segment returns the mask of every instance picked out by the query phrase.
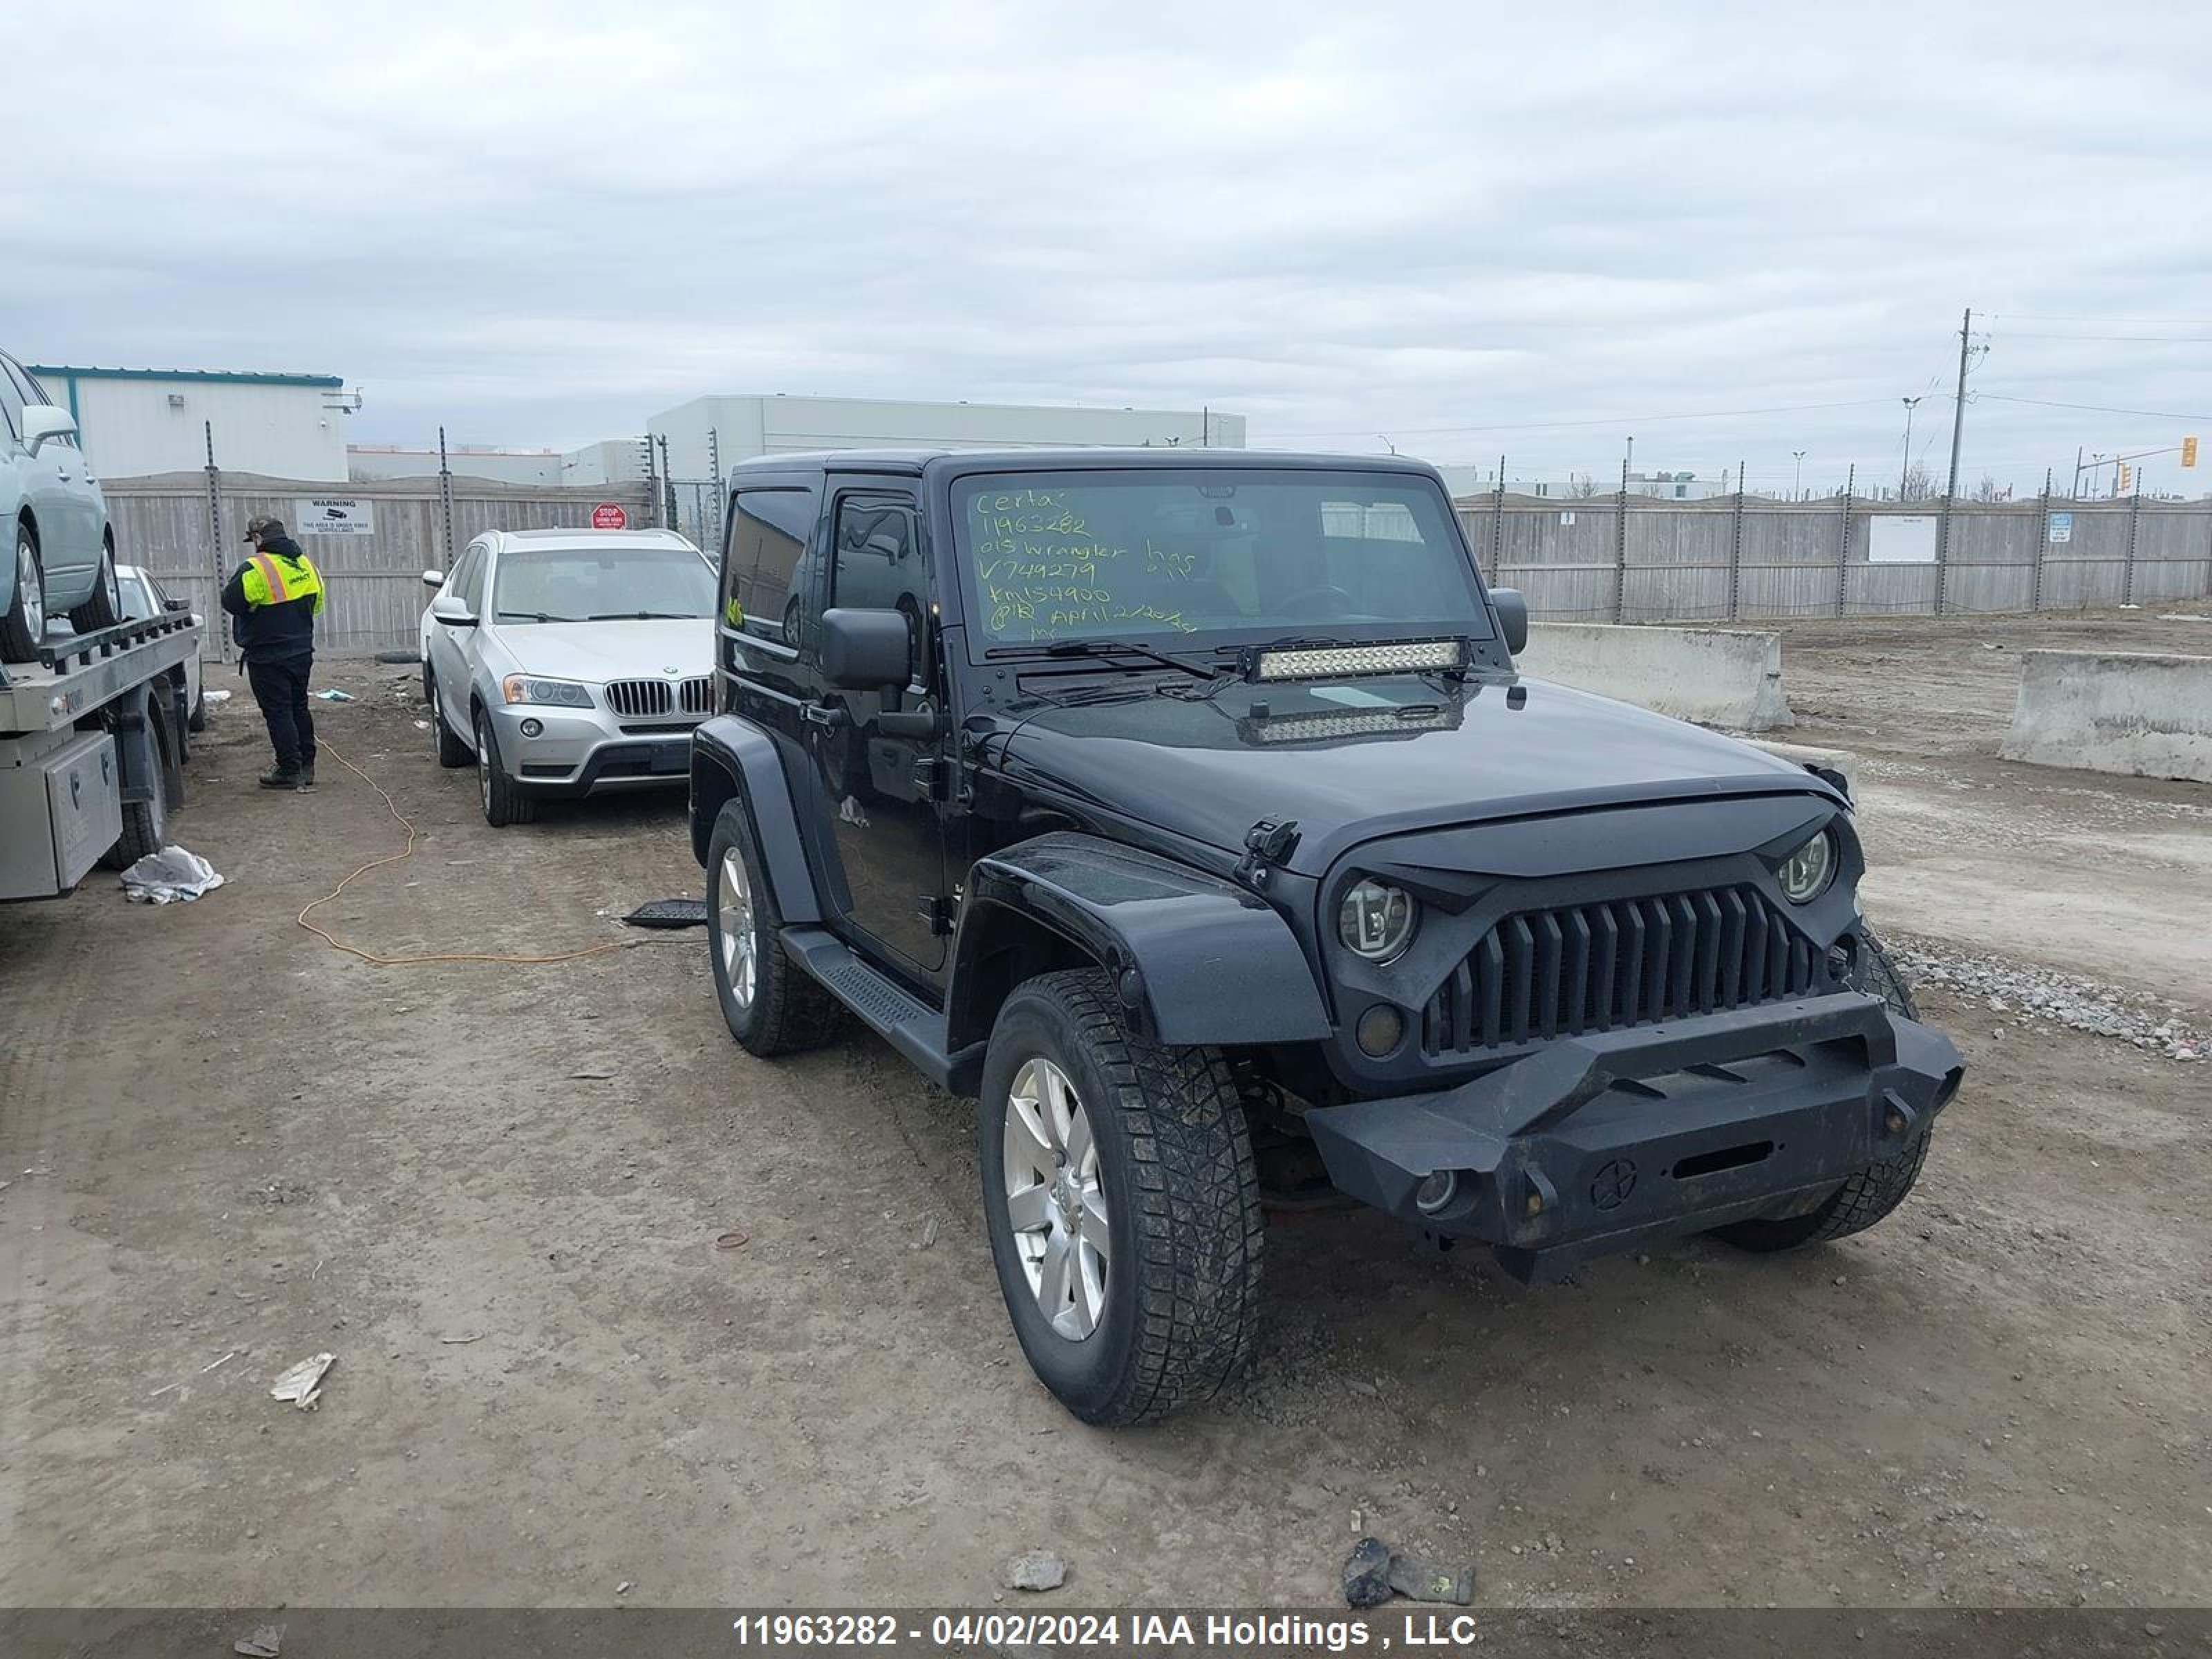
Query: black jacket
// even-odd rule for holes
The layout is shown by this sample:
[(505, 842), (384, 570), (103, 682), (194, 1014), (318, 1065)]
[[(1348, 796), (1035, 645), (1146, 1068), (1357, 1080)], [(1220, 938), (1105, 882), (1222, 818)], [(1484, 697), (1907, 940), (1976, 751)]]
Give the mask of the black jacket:
[[(235, 619), (232, 635), (243, 653), (254, 659), (274, 661), (313, 652), (313, 627), (317, 601), (312, 595), (272, 605), (250, 605), (242, 589), (245, 574), (252, 567), (250, 559), (242, 559), (227, 582), (221, 596), (222, 608)], [(301, 560), (303, 552), (290, 538), (272, 538), (259, 550), (287, 562)]]

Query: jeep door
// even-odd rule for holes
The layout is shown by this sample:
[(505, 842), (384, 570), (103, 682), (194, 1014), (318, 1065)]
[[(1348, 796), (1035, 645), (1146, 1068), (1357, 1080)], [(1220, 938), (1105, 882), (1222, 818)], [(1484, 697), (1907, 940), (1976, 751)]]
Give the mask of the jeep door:
[(913, 488), (869, 480), (834, 480), (827, 580), (820, 590), (819, 607), (893, 611), (906, 617), (909, 638), (907, 684), (884, 691), (842, 689), (827, 693), (822, 714), (808, 721), (818, 803), (830, 819), (832, 845), (850, 900), (849, 925), (927, 978), (944, 969), (950, 922), (944, 828), (937, 800), (948, 735), (921, 737), (884, 730), (883, 714), (942, 708), (945, 695), (933, 635), (928, 574)]

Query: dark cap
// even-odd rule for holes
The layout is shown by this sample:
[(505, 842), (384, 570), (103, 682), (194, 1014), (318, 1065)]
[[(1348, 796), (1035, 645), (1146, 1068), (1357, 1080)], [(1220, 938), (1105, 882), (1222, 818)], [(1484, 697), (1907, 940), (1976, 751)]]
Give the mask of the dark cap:
[(272, 516), (258, 515), (248, 520), (242, 539), (251, 541), (258, 537), (282, 536), (286, 532), (283, 520)]

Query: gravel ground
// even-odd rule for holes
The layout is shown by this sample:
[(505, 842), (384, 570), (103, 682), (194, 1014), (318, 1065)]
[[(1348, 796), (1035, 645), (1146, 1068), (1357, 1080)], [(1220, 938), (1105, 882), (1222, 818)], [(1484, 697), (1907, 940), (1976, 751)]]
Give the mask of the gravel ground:
[[(337, 1605), (991, 1602), (1016, 1557), (1048, 1549), (1067, 1579), (1026, 1605), (1328, 1603), (1357, 1535), (1478, 1567), (1480, 1607), (2203, 1605), (2212, 1599), (2212, 1246), (2203, 1203), (2209, 1066), (2178, 1056), (2204, 1030), (2211, 790), (2017, 769), (1994, 759), (2000, 684), (1982, 623), (1790, 637), (1809, 738), (1862, 750), (1873, 920), (1909, 945), (1929, 1018), (1954, 1034), (1971, 1066), (1912, 1200), (1871, 1233), (1802, 1255), (1751, 1259), (1701, 1238), (1595, 1263), (1562, 1286), (1518, 1287), (1477, 1251), (1420, 1255), (1397, 1225), (1359, 1210), (1274, 1218), (1257, 1367), (1226, 1399), (1151, 1431), (1106, 1435), (1075, 1425), (1029, 1377), (1005, 1323), (975, 1210), (975, 1116), (864, 1036), (787, 1063), (754, 1061), (722, 1031), (696, 933), (553, 968), (369, 969), (304, 934), (295, 913), (402, 838), (374, 793), (335, 766), (312, 795), (264, 795), (251, 708), (219, 710), (179, 836), (232, 878), (202, 903), (147, 910), (96, 880), (68, 901), (5, 913), (0, 1008), (0, 1601)], [(678, 800), (635, 799), (556, 810), (529, 830), (489, 830), (467, 775), (437, 769), (404, 670), (325, 669), (365, 700), (328, 711), (328, 744), (374, 774), (424, 831), (413, 860), (368, 875), (322, 914), (340, 935), (385, 951), (555, 951), (623, 939), (614, 918), (643, 899), (699, 890)], [(313, 1413), (269, 1398), (278, 1373), (324, 1350), (337, 1355)]]

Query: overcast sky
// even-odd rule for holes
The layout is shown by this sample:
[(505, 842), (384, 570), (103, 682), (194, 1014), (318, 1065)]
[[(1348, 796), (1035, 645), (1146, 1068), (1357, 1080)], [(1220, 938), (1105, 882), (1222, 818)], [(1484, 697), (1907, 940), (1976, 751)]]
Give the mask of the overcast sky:
[[(1632, 434), (1638, 470), (1749, 465), (1753, 484), (1788, 487), (1800, 448), (1808, 486), (1898, 472), (1905, 396), (1923, 393), (1913, 447), (1942, 471), (1961, 307), (1991, 313), (1970, 384), (1963, 481), (1990, 472), (2031, 489), (2076, 449), (2152, 448), (2211, 422), (2212, 253), (2204, 82), (2212, 31), (2189, 6), (2105, 15), (2072, 4), (1754, 6), (924, 4), (44, 7), (0, 0), (18, 101), (1, 184), (0, 341), (32, 361), (336, 373), (366, 391), (356, 440), (571, 446), (641, 428), (647, 415), (702, 392), (768, 392), (1222, 409), (1246, 414), (1255, 445), (1403, 451), (1535, 475), (1616, 471)], [(2153, 484), (2212, 478), (2150, 461)], [(1999, 398), (2160, 412), (2101, 414)]]

